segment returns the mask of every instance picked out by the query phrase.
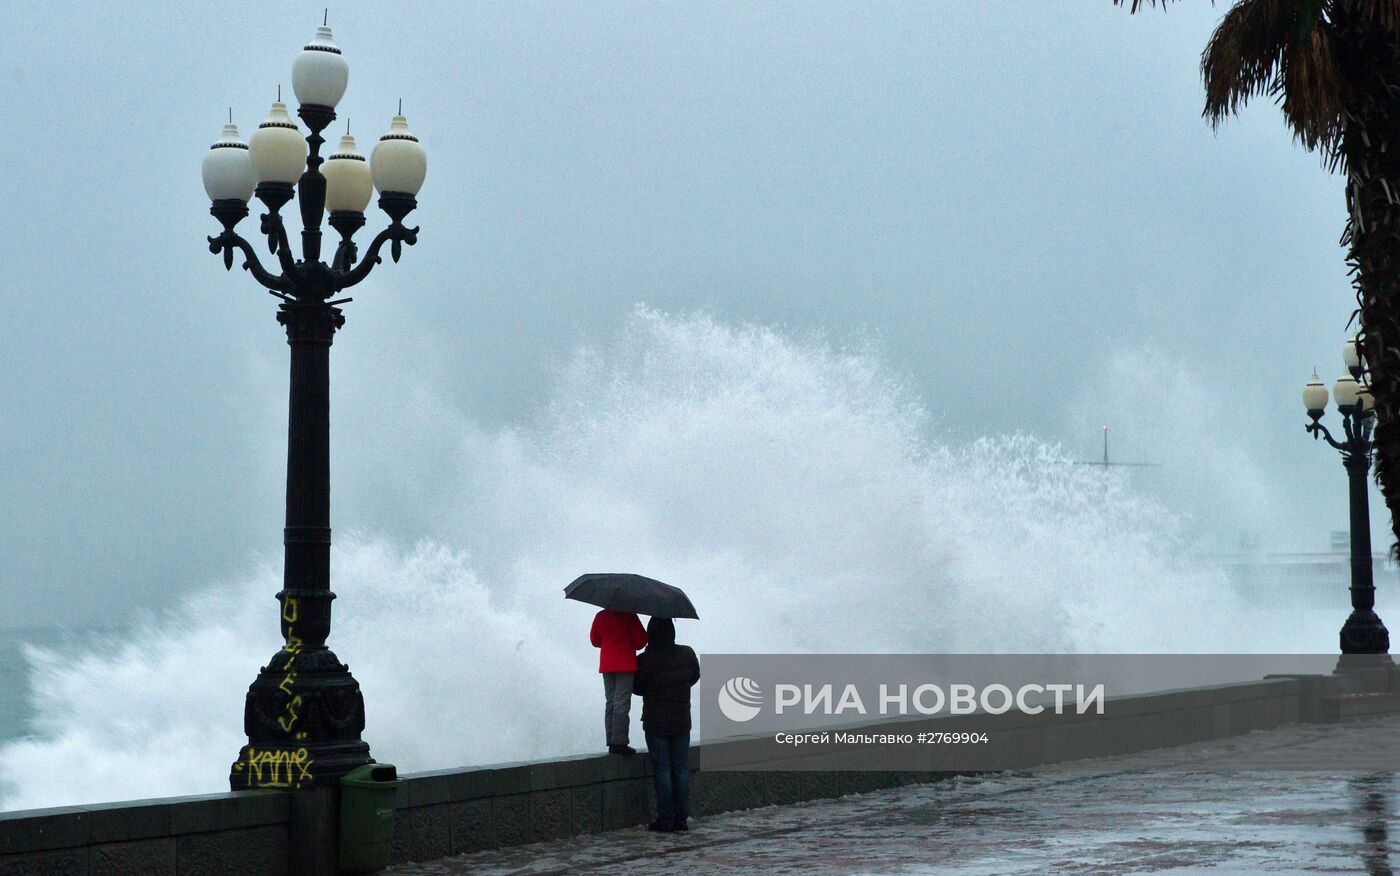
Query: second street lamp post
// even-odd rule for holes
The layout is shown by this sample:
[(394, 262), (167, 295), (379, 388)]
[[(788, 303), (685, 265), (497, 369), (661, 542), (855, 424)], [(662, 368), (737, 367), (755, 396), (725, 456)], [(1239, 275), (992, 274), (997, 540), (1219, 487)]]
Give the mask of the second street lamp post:
[[(426, 173), (426, 154), (398, 114), (366, 163), (348, 132), (329, 159), (321, 158), (322, 132), (336, 118), (335, 108), (346, 88), (349, 68), (324, 25), (293, 63), (293, 83), (301, 118), (311, 131), (304, 137), (279, 98), (245, 147), (231, 121), (204, 159), (203, 180), (223, 232), (208, 239), (210, 252), (222, 254), (226, 269), (231, 269), (236, 249), (243, 254), (242, 267), (281, 302), (276, 318), (285, 328), (291, 350), (283, 589), (277, 594), (284, 644), (252, 684), (246, 697), (244, 725), (248, 741), (231, 768), (232, 789), (326, 787), (351, 769), (370, 761), (368, 745), (361, 739), (365, 718), (360, 686), (326, 644), (331, 622), (329, 478), (329, 351), (335, 331), (345, 323), (340, 305), (352, 299), (334, 297), (361, 282), (381, 260), (380, 251), (387, 243), (396, 262), (403, 244), (415, 244), (418, 229), (403, 225)], [(233, 229), (248, 213), (247, 201), (254, 193), (267, 208), (259, 227), (281, 270), (275, 274), (264, 268), (251, 245)], [(365, 224), (364, 212), (376, 187), (391, 224), (377, 235), (359, 263), (352, 235)], [(302, 220), (301, 259), (294, 258), (280, 209), (296, 195)], [(321, 223), (328, 207), (330, 224), (342, 237), (330, 264), (321, 259)]]
[(1372, 448), (1371, 436), (1375, 421), (1374, 406), (1368, 389), (1363, 382), (1365, 375), (1355, 336), (1344, 343), (1343, 356), (1348, 372), (1335, 382), (1332, 393), (1342, 417), (1344, 440), (1337, 441), (1321, 422), (1328, 400), (1328, 391), (1315, 372), (1303, 391), (1303, 399), (1311, 421), (1305, 428), (1316, 438), (1321, 437), (1341, 453), (1349, 481), (1350, 521), (1351, 612), (1340, 632), (1339, 639), (1344, 664), (1355, 655), (1389, 655), (1389, 632), (1374, 610), (1375, 600), (1368, 500), (1368, 480)]

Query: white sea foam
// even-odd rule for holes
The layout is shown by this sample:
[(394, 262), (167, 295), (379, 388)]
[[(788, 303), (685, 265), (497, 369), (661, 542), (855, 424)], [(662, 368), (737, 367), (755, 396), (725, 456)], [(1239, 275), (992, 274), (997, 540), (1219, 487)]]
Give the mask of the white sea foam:
[[(937, 418), (883, 369), (877, 353), (694, 316), (674, 317), (639, 308), (612, 345), (579, 352), (547, 411), (529, 428), (494, 433), (464, 428), (461, 458), (441, 460), (460, 488), (460, 527), (448, 543), (399, 544), (373, 534), (338, 533), (333, 562), (336, 619), (331, 644), (362, 682), (368, 714), (367, 736), (377, 757), (412, 770), (595, 750), (603, 738), (601, 691), (586, 634), (592, 609), (561, 599), (561, 587), (582, 571), (635, 570), (673, 582), (690, 592), (704, 620), (678, 624), (681, 639), (707, 651), (1236, 651), (1249, 615), (1217, 572), (1189, 567), (1173, 514), (1133, 493), (1123, 476), (1065, 463), (1059, 449), (1023, 435), (956, 444), (940, 439)], [(276, 651), (277, 570), (261, 566), (240, 580), (221, 583), (142, 623), (125, 638), (90, 645), (79, 660), (33, 649), (31, 681), (38, 717), (32, 736), (0, 746), (0, 791), (5, 809), (222, 790), (242, 737), (242, 702), (253, 673)], [(1331, 634), (1309, 642), (1280, 631), (1276, 640), (1251, 639), (1259, 649), (1326, 648)]]

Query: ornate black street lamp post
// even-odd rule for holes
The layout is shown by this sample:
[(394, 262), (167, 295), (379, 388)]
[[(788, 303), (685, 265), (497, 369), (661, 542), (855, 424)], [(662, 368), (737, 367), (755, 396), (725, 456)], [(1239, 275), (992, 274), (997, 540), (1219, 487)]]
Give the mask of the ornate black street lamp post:
[(1375, 601), (1368, 501), (1368, 480), (1372, 448), (1371, 436), (1375, 422), (1374, 404), (1365, 381), (1365, 368), (1354, 336), (1343, 345), (1343, 356), (1348, 372), (1335, 382), (1332, 393), (1342, 417), (1344, 440), (1337, 441), (1321, 422), (1328, 400), (1328, 391), (1315, 372), (1303, 391), (1303, 399), (1311, 421), (1305, 428), (1316, 438), (1321, 437), (1340, 452), (1349, 478), (1350, 518), (1351, 613), (1340, 631), (1340, 649), (1345, 663), (1350, 655), (1387, 655), (1389, 648), (1388, 631), (1374, 609)]
[[(366, 163), (347, 132), (335, 154), (321, 158), (322, 133), (336, 118), (335, 108), (346, 88), (349, 68), (324, 25), (293, 64), (293, 83), (300, 117), (311, 131), (304, 138), (280, 98), (245, 147), (231, 122), (205, 158), (202, 177), (223, 232), (209, 239), (210, 252), (222, 253), (226, 269), (231, 269), (236, 249), (243, 254), (242, 267), (281, 302), (276, 318), (284, 327), (291, 347), (284, 578), (278, 597), (284, 644), (252, 684), (246, 698), (244, 724), (248, 739), (230, 773), (232, 789), (332, 786), (346, 771), (370, 761), (368, 745), (363, 741), (364, 711), (359, 685), (326, 644), (331, 622), (329, 478), (329, 351), (335, 331), (345, 323), (340, 305), (352, 299), (335, 297), (367, 278), (387, 243), (396, 262), (403, 244), (415, 244), (418, 229), (404, 226), (426, 172), (426, 155), (399, 114)], [(266, 208), (260, 228), (281, 272), (265, 270), (252, 246), (233, 229), (248, 213), (247, 201), (254, 192)], [(365, 223), (364, 211), (376, 187), (391, 224), (374, 239), (360, 261), (352, 237)], [(296, 195), (303, 224), (300, 259), (294, 258), (280, 209)], [(329, 265), (321, 257), (321, 222), (329, 208), (329, 223), (342, 238)]]

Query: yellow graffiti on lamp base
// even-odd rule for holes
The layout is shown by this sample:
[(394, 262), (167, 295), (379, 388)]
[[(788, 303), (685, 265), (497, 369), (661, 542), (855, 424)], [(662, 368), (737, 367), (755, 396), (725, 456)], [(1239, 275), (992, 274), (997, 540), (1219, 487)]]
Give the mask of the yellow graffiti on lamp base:
[[(259, 751), (250, 746), (247, 751), (248, 787), (278, 788), (283, 789), (300, 788), (303, 782), (312, 780), (311, 766), (313, 762), (307, 749)], [(239, 763), (235, 768), (241, 768), (245, 764)]]

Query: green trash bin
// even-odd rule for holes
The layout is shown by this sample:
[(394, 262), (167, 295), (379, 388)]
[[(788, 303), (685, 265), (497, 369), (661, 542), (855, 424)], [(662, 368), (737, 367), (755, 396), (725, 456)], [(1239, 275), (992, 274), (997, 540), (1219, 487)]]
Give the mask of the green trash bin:
[(341, 778), (340, 826), (339, 831), (339, 866), (343, 870), (355, 873), (369, 873), (384, 869), (390, 861), (398, 781), (395, 766), (391, 764), (371, 763), (352, 770)]

